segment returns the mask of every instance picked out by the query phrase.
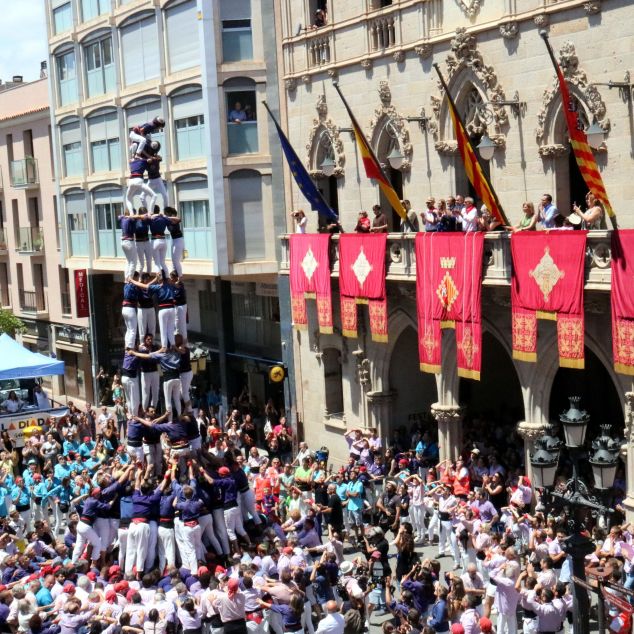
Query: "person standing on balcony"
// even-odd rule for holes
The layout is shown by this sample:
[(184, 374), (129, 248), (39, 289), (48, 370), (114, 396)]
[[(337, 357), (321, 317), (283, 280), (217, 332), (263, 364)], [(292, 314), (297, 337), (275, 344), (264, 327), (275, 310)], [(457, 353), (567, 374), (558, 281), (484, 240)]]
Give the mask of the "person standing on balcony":
[(380, 205), (373, 205), (373, 211), (375, 216), (372, 222), (371, 233), (388, 233), (388, 224), (387, 219), (385, 215), (382, 211)]
[(148, 142), (151, 142), (151, 134), (164, 130), (165, 122), (162, 117), (155, 117), (152, 121), (133, 127), (130, 133), (129, 138), (131, 142), (131, 152), (134, 156), (141, 157), (145, 157), (145, 149)]
[(245, 111), (244, 111), (240, 102), (235, 102), (233, 109), (229, 112), (229, 122), (239, 124), (247, 120), (247, 115)]
[(171, 256), (173, 268), (177, 273), (179, 278), (183, 276), (182, 263), (185, 245), (182, 230), (182, 222), (175, 208), (169, 207), (165, 207), (164, 214), (170, 219), (170, 223), (167, 228), (171, 236)]
[[(169, 204), (167, 188), (161, 175), (160, 166), (162, 159), (159, 153), (161, 146), (158, 141), (151, 141), (149, 148), (150, 156), (147, 161), (148, 165), (147, 170), (148, 179), (147, 184), (154, 193), (162, 197), (162, 202), (161, 209), (165, 209)], [(141, 195), (141, 204), (146, 207), (147, 197), (144, 191)]]
[(541, 201), (539, 207), (539, 219), (543, 229), (553, 229), (557, 227), (557, 218), (560, 214), (557, 208), (552, 201), (552, 196), (549, 194), (542, 194)]
[[(134, 284), (128, 282), (124, 284), (123, 293), (122, 315), (126, 328), (126, 332), (124, 340), (126, 348), (131, 348), (136, 344), (138, 316), (137, 316), (138, 302), (140, 291)], [(139, 280), (139, 273), (135, 271), (131, 279)]]
[(428, 198), (426, 201), (426, 210), (422, 214), (422, 219), (424, 224), (425, 232), (437, 232), (439, 223), (440, 220), (438, 212), (435, 206), (435, 198)]
[(474, 203), (474, 199), (470, 197), (465, 197), (465, 208), (461, 211), (462, 227), (463, 231), (468, 232), (477, 231), (479, 226), (478, 219), (478, 210)]

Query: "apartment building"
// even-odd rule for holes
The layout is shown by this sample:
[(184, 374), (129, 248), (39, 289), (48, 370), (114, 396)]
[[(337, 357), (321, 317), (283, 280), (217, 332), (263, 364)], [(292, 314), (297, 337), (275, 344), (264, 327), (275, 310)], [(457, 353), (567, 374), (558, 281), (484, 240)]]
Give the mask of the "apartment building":
[[(212, 384), (222, 387), (225, 394), (238, 394), (246, 384), (259, 400), (279, 394), (266, 379), (270, 364), (282, 361), (277, 274), (276, 235), (284, 230), (286, 218), (279, 146), (261, 101), (265, 99), (274, 110), (279, 108), (275, 35), (276, 3), (271, 0), (47, 0), (53, 153), (57, 168), (63, 259), (70, 271), (87, 270), (92, 299), (92, 318), (99, 364), (111, 367), (119, 365), (123, 351), (123, 326), (120, 311), (124, 264), (117, 219), (125, 202), (129, 128), (160, 115), (168, 122), (163, 133), (154, 136), (162, 145), (163, 166), (170, 204), (180, 210), (187, 250), (184, 268), (188, 300), (190, 341), (208, 360), (196, 379), (200, 391)], [(248, 116), (239, 124), (228, 117), (238, 102)]]
[(52, 395), (63, 394), (83, 400), (93, 399), (89, 348), (88, 319), (77, 317), (81, 312), (82, 295), (75, 292), (70, 272), (63, 265), (58, 237), (59, 227), (58, 201), (53, 162), (48, 85), (46, 77), (30, 83), (23, 83), (21, 77), (14, 77), (12, 82), (0, 85), (0, 304), (23, 320), (27, 330), (21, 337), (24, 344), (31, 349), (48, 355), (53, 354), (65, 362), (65, 377), (43, 377)]

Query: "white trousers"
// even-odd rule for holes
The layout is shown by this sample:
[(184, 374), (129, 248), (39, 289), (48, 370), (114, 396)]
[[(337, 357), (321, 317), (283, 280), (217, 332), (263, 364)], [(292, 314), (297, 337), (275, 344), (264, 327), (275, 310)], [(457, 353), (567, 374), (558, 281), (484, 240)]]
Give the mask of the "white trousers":
[(503, 614), (499, 613), (497, 617), (497, 634), (517, 634), (517, 616), (515, 612), (512, 614)]
[[(181, 395), (182, 395), (180, 378), (164, 380), (163, 387), (166, 410), (173, 414), (173, 404), (176, 409), (176, 416), (180, 418), (181, 412)], [(173, 415), (169, 418), (173, 420)]]
[(414, 531), (414, 535), (420, 538), (423, 538), (426, 530), (425, 523), (425, 507), (422, 505), (412, 505), (410, 508), (410, 517), (413, 527)]
[(166, 263), (167, 245), (165, 238), (152, 239), (152, 252), (155, 265), (155, 271), (159, 272), (163, 271), (163, 273), (167, 278), (169, 275), (169, 271)]
[(229, 540), (234, 542), (240, 536), (246, 537), (247, 535), (243, 525), (241, 507), (232, 507), (224, 510), (224, 515), (226, 528)]
[[(162, 205), (159, 206), (163, 209), (170, 204), (169, 203), (168, 192), (165, 183), (164, 179), (160, 178), (152, 178), (147, 180), (147, 184), (150, 188), (155, 194), (157, 201), (159, 194), (162, 198)], [(142, 193), (141, 200), (143, 206), (146, 206), (146, 195)], [(153, 209), (148, 207), (151, 212)]]
[(150, 404), (156, 409), (159, 399), (160, 381), (159, 370), (152, 372), (141, 372), (141, 397), (143, 410), (146, 410)]
[(102, 550), (106, 550), (112, 544), (111, 537), (111, 526), (109, 518), (103, 518), (99, 517), (95, 519), (94, 528), (99, 536), (101, 543)]
[(135, 447), (127, 445), (127, 452), (133, 460), (144, 463), (144, 459), (143, 446)]
[(205, 561), (205, 543), (209, 544), (216, 554), (220, 555), (222, 551), (221, 546), (216, 537), (214, 529), (214, 523), (212, 514), (208, 513), (199, 517), (199, 523), (201, 530), (201, 536), (200, 549), (197, 555), (199, 560)]
[(156, 200), (156, 195), (148, 185), (147, 186), (141, 177), (128, 178), (128, 183), (126, 195), (126, 207), (131, 215), (135, 210), (133, 200), (135, 196), (145, 193), (149, 198), (149, 209), (152, 209)]
[(230, 552), (230, 545), (225, 520), (225, 515), (222, 508), (214, 508), (212, 512), (214, 527), (214, 531), (221, 547), (223, 555), (228, 555)]
[(434, 534), (439, 535), (440, 526), (440, 522), (439, 518), (438, 511), (432, 507), (431, 512), (431, 518), (428, 524), (428, 538), (431, 543), (433, 539)]
[(127, 527), (120, 528), (118, 530), (117, 535), (119, 544), (118, 563), (121, 569), (125, 570), (125, 564), (127, 547), (128, 535), (129, 528)]
[(186, 406), (185, 409), (188, 410), (188, 405), (191, 401), (190, 389), (193, 377), (193, 373), (192, 370), (180, 373), (181, 388), (182, 398)]
[(143, 450), (147, 464), (154, 466), (154, 474), (158, 476), (162, 475), (163, 469), (163, 450), (160, 442), (152, 444), (143, 444)]
[(185, 246), (184, 237), (180, 237), (178, 238), (172, 239), (171, 248), (171, 257), (174, 270), (178, 273), (179, 277), (182, 276), (182, 262)]
[(126, 376), (122, 376), (121, 379), (122, 386), (124, 390), (128, 407), (128, 411), (133, 415), (137, 416), (140, 404), (138, 376), (134, 378)]
[(137, 260), (137, 250), (136, 243), (132, 240), (122, 240), (121, 245), (122, 249), (127, 261), (127, 264), (125, 270), (125, 279), (132, 278), (136, 270)]
[(166, 528), (159, 525), (158, 530), (158, 542), (159, 572), (162, 573), (166, 566), (175, 566), (176, 559), (175, 532), (173, 528)]
[[(136, 132), (131, 131), (129, 135), (129, 139), (131, 143), (130, 149), (136, 154), (141, 155), (143, 152), (148, 141), (146, 137)], [(135, 144), (137, 148), (132, 149)]]
[(165, 308), (159, 309), (158, 314), (161, 342), (161, 347), (168, 347), (174, 344), (175, 340), (174, 338), (175, 334), (175, 307), (170, 308)]
[(257, 525), (261, 524), (261, 519), (256, 510), (256, 503), (253, 490), (250, 489), (242, 493), (238, 493), (238, 503), (242, 513), (243, 522), (248, 520), (250, 514), (254, 522)]
[(154, 567), (157, 555), (158, 531), (158, 523), (154, 520), (149, 522), (150, 533), (149, 536), (148, 548), (145, 560), (144, 570), (150, 570)]
[(132, 570), (136, 566), (137, 572), (143, 571), (150, 537), (150, 528), (148, 523), (138, 523), (132, 522), (129, 527), (126, 551), (125, 564), (125, 576), (132, 574)]
[(179, 305), (175, 307), (176, 312), (175, 319), (175, 333), (182, 335), (184, 341), (187, 341), (187, 304), (183, 305)]
[(136, 242), (137, 254), (139, 265), (138, 269), (139, 273), (145, 272), (150, 273), (152, 269), (152, 245), (150, 239), (144, 241)]
[(156, 312), (154, 307), (148, 308), (143, 308), (139, 307), (137, 310), (137, 322), (140, 342), (141, 340), (142, 342), (146, 334), (150, 334), (155, 337), (156, 325)]
[(192, 526), (188, 526), (183, 523), (182, 529), (182, 539), (179, 543), (179, 549), (183, 566), (188, 569), (193, 573), (197, 571), (198, 567), (198, 559), (197, 554), (201, 548), (200, 544), (201, 540), (201, 528), (199, 524)]
[(88, 543), (92, 545), (92, 560), (96, 561), (100, 558), (101, 544), (101, 540), (95, 529), (91, 526), (81, 521), (79, 521), (77, 525), (77, 537), (73, 551), (72, 558), (72, 563), (76, 563), (79, 559), (85, 548)]
[(137, 335), (137, 326), (138, 322), (137, 317), (137, 308), (130, 306), (122, 306), (122, 316), (126, 327), (126, 331), (124, 340), (126, 348), (134, 348)]

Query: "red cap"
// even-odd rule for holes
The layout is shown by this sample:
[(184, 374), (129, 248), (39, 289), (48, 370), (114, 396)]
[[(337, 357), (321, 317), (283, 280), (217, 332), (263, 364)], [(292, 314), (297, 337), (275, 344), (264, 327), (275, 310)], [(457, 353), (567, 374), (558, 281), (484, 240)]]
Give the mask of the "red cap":
[(204, 574), (209, 573), (209, 569), (205, 566), (201, 566), (198, 568), (197, 575), (198, 576), (200, 576)]
[(126, 600), (129, 602), (131, 602), (133, 597), (136, 593), (137, 592), (133, 589), (129, 589), (126, 595)]
[(490, 619), (486, 617), (481, 617), (479, 623), (480, 628), (482, 632), (491, 632), (493, 627), (492, 623)]
[(98, 487), (96, 487), (92, 489), (90, 493), (91, 497), (95, 497), (99, 495), (101, 493), (101, 489)]
[(83, 442), (86, 443), (90, 442), (91, 438), (87, 436), (83, 438)]
[(0, 584), (0, 592), (2, 592), (6, 590), (7, 588), (7, 586), (2, 584)]
[(38, 473), (37, 473), (33, 475), (33, 479), (36, 481), (41, 481), (42, 479), (42, 475)]
[(409, 465), (409, 460), (405, 458), (403, 458), (399, 460), (399, 466), (405, 466)]
[(121, 570), (120, 566), (116, 565), (112, 565), (108, 570), (108, 575), (109, 577), (115, 575), (120, 574)]
[(359, 469), (359, 471), (363, 473), (368, 471), (366, 466), (360, 466)]
[(125, 580), (121, 580), (123, 581), (117, 582), (114, 586), (114, 591), (118, 593), (122, 593), (127, 592), (129, 588), (129, 583)]
[(377, 550), (376, 550), (371, 553), (371, 558), (376, 559), (380, 559), (381, 557), (381, 553)]
[(219, 565), (217, 565), (214, 571), (214, 576), (223, 575), (226, 573), (226, 569), (223, 567)]
[(284, 547), (282, 550), (283, 554), (288, 555), (293, 553), (293, 548), (291, 547)]
[(86, 576), (93, 582), (95, 582), (97, 578), (97, 576), (95, 572), (93, 571), (91, 571), (86, 574)]
[(63, 592), (68, 593), (74, 592), (75, 588), (75, 586), (70, 582), (66, 582), (63, 587)]
[(105, 596), (106, 601), (111, 602), (115, 601), (117, 595), (115, 591), (111, 589), (111, 590), (106, 591)]
[(465, 634), (464, 626), (459, 623), (455, 623), (451, 625), (451, 634)]
[(226, 467), (222, 467), (218, 470), (218, 474), (221, 476), (226, 477), (226, 476), (230, 475), (231, 472), (230, 472), (229, 468)]

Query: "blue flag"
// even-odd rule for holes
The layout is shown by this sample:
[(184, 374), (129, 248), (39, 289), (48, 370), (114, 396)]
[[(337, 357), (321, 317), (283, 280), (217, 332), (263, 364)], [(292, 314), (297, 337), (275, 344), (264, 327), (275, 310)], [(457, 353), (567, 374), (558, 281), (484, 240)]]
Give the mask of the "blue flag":
[(306, 199), (310, 204), (312, 209), (330, 220), (338, 221), (338, 216), (330, 207), (326, 202), (309, 175), (272, 113), (267, 109), (276, 127), (279, 136), (282, 149), (285, 155), (294, 178), (300, 190)]

